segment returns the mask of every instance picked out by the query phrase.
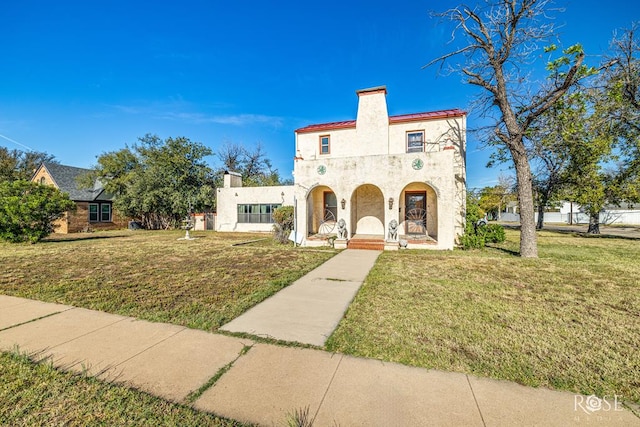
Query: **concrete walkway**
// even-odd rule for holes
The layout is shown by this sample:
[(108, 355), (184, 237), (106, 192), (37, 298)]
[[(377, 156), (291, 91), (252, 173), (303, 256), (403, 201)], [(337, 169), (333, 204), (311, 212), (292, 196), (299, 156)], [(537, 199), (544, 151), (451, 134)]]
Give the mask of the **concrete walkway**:
[(326, 340), (334, 331), (367, 275), (381, 252), (377, 251), (348, 249), (340, 253), (289, 286), (221, 327), (223, 331), (248, 333), (257, 336), (314, 345), (323, 346)]
[(49, 358), (55, 366), (131, 386), (171, 401), (186, 403), (185, 398), (212, 378), (225, 366), (232, 366), (191, 405), (198, 409), (245, 422), (274, 426), (286, 425), (287, 415), (307, 407), (317, 426), (514, 426), (569, 426), (576, 425), (621, 426), (640, 426), (640, 419), (609, 398), (599, 411), (592, 398), (571, 393), (524, 387), (513, 383), (412, 367), (314, 350), (277, 346), (165, 324), (142, 321), (131, 318), (79, 308), (0, 295), (0, 350), (29, 352), (36, 360)]

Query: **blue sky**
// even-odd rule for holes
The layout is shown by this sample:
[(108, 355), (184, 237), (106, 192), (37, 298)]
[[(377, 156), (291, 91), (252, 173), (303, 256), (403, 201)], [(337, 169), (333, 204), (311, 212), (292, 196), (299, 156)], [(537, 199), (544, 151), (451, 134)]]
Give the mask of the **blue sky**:
[[(3, 3), (0, 30), (0, 146), (49, 152), (64, 164), (90, 168), (101, 153), (120, 149), (149, 132), (164, 138), (184, 136), (216, 149), (227, 141), (251, 146), (260, 141), (282, 177), (290, 177), (294, 152), (294, 129), (310, 124), (355, 119), (357, 104), (356, 90), (385, 84), (390, 115), (454, 108), (467, 109), (477, 89), (463, 83), (460, 76), (438, 76), (436, 68), (422, 69), (423, 64), (448, 51), (449, 30), (428, 15), (430, 10), (440, 11), (458, 4), (454, 1), (322, 1), (239, 2), (211, 0), (171, 1), (58, 1), (7, 0)], [(639, 1), (604, 2), (593, 0), (558, 0), (555, 4), (567, 10), (556, 15), (563, 47), (581, 42), (594, 65), (607, 48), (613, 32), (640, 19)], [(470, 134), (468, 145), (468, 186), (477, 188), (495, 183), (500, 170), (484, 168), (490, 153)], [(469, 127), (479, 126), (477, 115), (470, 110)]]

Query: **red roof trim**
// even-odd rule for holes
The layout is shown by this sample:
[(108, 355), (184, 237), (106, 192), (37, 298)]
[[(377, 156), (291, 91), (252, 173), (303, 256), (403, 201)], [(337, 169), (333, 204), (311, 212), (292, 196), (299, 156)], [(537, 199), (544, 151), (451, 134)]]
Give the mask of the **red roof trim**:
[(311, 125), (295, 130), (296, 133), (304, 133), (320, 131), (339, 129), (350, 128), (355, 128), (356, 124), (356, 120), (351, 120), (349, 121), (345, 121), (328, 123)]
[[(450, 109), (448, 110), (444, 110), (409, 114), (392, 116), (389, 117), (389, 123), (392, 124), (441, 119), (453, 117), (462, 117), (466, 115), (465, 111), (458, 109)], [(356, 124), (356, 120), (352, 120), (348, 121), (344, 121), (310, 125), (295, 130), (296, 133), (306, 133), (351, 128), (355, 128)]]
[(425, 120), (431, 120), (447, 118), (452, 117), (462, 117), (466, 115), (466, 112), (458, 109), (452, 109), (448, 110), (442, 110), (438, 111), (417, 113), (393, 116), (389, 117), (389, 123), (392, 124), (399, 123), (420, 121)]

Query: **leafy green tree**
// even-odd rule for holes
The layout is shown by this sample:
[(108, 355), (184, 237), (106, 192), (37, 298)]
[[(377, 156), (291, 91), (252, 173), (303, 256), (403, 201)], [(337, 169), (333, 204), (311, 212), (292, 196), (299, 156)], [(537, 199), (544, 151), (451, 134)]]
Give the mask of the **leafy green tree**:
[(500, 220), (502, 210), (508, 202), (515, 201), (518, 199), (512, 190), (513, 184), (509, 178), (501, 176), (497, 185), (490, 187), (485, 187), (480, 190), (478, 204), (490, 219)]
[(571, 152), (571, 147), (587, 143), (585, 136), (586, 129), (584, 121), (587, 107), (586, 98), (582, 91), (577, 90), (564, 96), (555, 105), (544, 113), (530, 130), (527, 136), (533, 173), (533, 183), (538, 213), (537, 229), (543, 229), (545, 208), (551, 205), (564, 195), (563, 191), (568, 189), (569, 182), (568, 172), (572, 157)]
[(563, 148), (568, 154), (569, 162), (564, 173), (565, 192), (571, 200), (579, 203), (590, 218), (589, 233), (599, 233), (599, 214), (607, 201), (608, 185), (609, 177), (615, 173), (605, 170), (606, 163), (611, 160), (612, 152), (614, 145), (614, 136), (606, 130), (606, 123), (602, 122), (601, 108), (596, 104), (588, 107), (582, 94), (577, 93), (567, 98), (566, 109), (572, 111), (571, 116), (575, 130), (571, 135), (567, 135), (561, 142)]
[(640, 92), (640, 49), (636, 34), (637, 25), (634, 25), (619, 38), (614, 38), (611, 51), (614, 56), (608, 59), (594, 85), (587, 93), (588, 106), (580, 108), (581, 115), (573, 118), (573, 124), (578, 127), (575, 140), (565, 139), (565, 148), (570, 152), (570, 162), (567, 173), (567, 180), (570, 186), (568, 193), (572, 201), (578, 202), (589, 216), (589, 224), (588, 233), (599, 234), (599, 215), (606, 204), (619, 205), (624, 202), (636, 203), (640, 202)]
[(35, 171), (40, 164), (44, 162), (51, 162), (56, 163), (54, 156), (43, 152), (15, 150), (10, 150), (4, 147), (0, 147), (0, 181), (30, 180)]
[(148, 134), (139, 139), (138, 143), (115, 152), (105, 153), (98, 157), (98, 164), (85, 179), (86, 183), (99, 179), (107, 191), (115, 195), (114, 208), (126, 216), (140, 220), (145, 228), (162, 229), (178, 226), (183, 218), (190, 212), (196, 210), (205, 210), (211, 207), (215, 197), (213, 172), (203, 159), (213, 153), (209, 148), (200, 143), (191, 141), (184, 137), (161, 139), (157, 136)]
[(75, 208), (75, 204), (69, 199), (68, 195), (51, 186), (44, 185), (24, 180), (0, 181), (0, 238), (10, 242), (27, 242), (35, 243), (54, 232), (54, 222), (64, 216), (65, 212)]
[(550, 108), (574, 85), (583, 77), (593, 71), (583, 65), (584, 53), (579, 45), (568, 48), (558, 58), (548, 60), (546, 66), (551, 75), (545, 82), (535, 86), (530, 77), (535, 60), (553, 52), (555, 45), (543, 52), (538, 42), (548, 40), (556, 33), (552, 22), (549, 18), (549, 0), (488, 0), (476, 7), (460, 6), (435, 15), (455, 23), (454, 34), (462, 34), (464, 42), (451, 52), (433, 60), (428, 65), (438, 63), (443, 64), (453, 56), (464, 56), (464, 64), (452, 66), (452, 70), (462, 73), (469, 84), (480, 87), (484, 96), (477, 100), (485, 116), (495, 118), (489, 142), (503, 149), (513, 163), (516, 175), (521, 221), (520, 255), (524, 257), (537, 257), (537, 241), (534, 218), (533, 180), (525, 138), (529, 129), (541, 115)]

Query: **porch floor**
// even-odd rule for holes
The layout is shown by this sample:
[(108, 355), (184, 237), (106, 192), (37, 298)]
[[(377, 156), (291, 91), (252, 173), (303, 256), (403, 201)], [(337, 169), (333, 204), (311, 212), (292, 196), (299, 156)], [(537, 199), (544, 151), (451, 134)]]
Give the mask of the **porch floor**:
[(384, 241), (385, 238), (384, 235), (370, 234), (356, 234), (351, 237), (351, 240), (379, 240)]
[(422, 235), (411, 234), (407, 235), (400, 235), (398, 239), (407, 241), (411, 244), (437, 244), (437, 239), (432, 237), (428, 235)]

